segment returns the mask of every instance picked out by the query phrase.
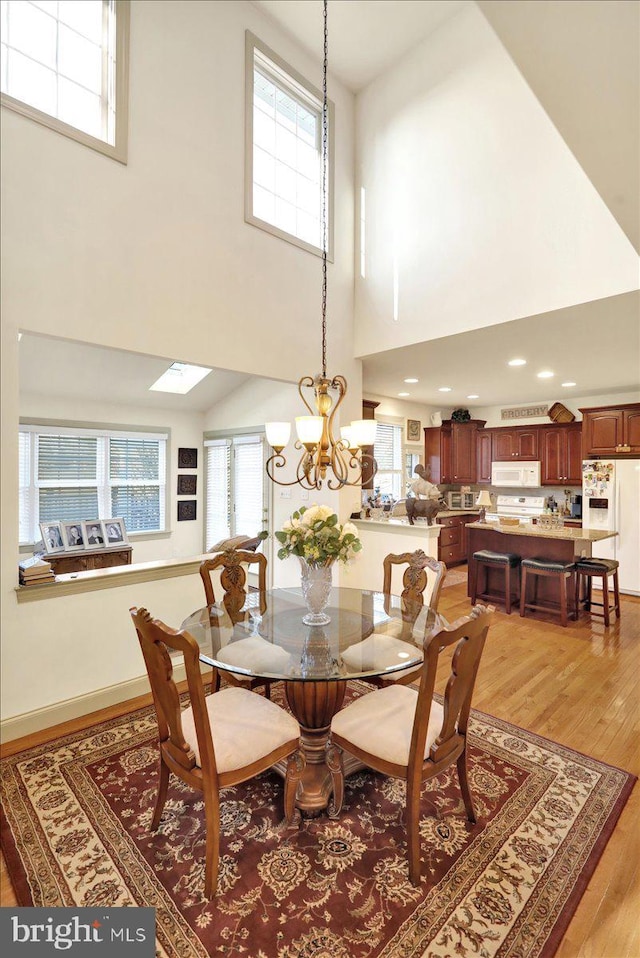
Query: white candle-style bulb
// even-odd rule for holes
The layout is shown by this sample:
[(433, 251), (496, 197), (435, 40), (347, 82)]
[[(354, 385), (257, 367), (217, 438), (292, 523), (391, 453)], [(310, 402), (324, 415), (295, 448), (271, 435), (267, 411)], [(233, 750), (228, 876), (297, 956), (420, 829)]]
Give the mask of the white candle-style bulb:
[(272, 448), (284, 448), (287, 444), (290, 438), (291, 426), (290, 422), (267, 422), (265, 426), (267, 441)]
[(377, 424), (376, 420), (355, 420), (351, 422), (351, 437), (355, 445), (360, 447), (365, 446), (370, 446), (374, 445), (376, 434)]
[(300, 416), (295, 419), (298, 438), (304, 445), (317, 445), (320, 441), (323, 429), (323, 417), (313, 416)]

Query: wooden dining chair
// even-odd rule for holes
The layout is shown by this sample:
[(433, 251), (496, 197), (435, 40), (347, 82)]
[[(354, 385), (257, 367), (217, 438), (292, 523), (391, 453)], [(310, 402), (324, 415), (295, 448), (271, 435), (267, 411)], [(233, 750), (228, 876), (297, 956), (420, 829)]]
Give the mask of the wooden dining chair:
[[(394, 566), (406, 566), (402, 578), (403, 588), (401, 594), (404, 608), (401, 619), (391, 620), (387, 628), (383, 627), (382, 632), (388, 630), (390, 637), (405, 638), (411, 635), (415, 622), (424, 603), (424, 594), (430, 578), (428, 572), (432, 573), (432, 586), (427, 604), (429, 609), (436, 613), (443, 583), (447, 572), (445, 563), (425, 554), (423, 550), (417, 550), (411, 553), (389, 554), (383, 559), (383, 592), (385, 596), (385, 610), (389, 613), (390, 597), (392, 593), (392, 575)], [(420, 678), (421, 665), (410, 669), (392, 672), (369, 680), (378, 687), (397, 684), (410, 684)]]
[[(225, 688), (212, 695), (205, 695), (199, 664), (199, 645), (187, 631), (177, 631), (152, 618), (147, 610), (132, 608), (130, 612), (140, 643), (151, 687), (158, 725), (160, 757), (159, 786), (150, 829), (157, 829), (167, 797), (169, 777), (172, 771), (182, 782), (203, 793), (206, 828), (205, 876), (204, 894), (209, 899), (216, 893), (219, 857), (220, 815), (220, 789), (238, 784), (265, 771), (278, 762), (287, 759), (284, 792), (284, 809), (287, 822), (294, 821), (296, 789), (306, 762), (299, 748), (299, 725), (291, 715), (271, 701), (240, 688)], [(186, 671), (189, 703), (183, 710), (178, 689), (173, 676), (174, 659), (170, 652), (181, 653)]]
[[(407, 785), (405, 818), (410, 881), (417, 886), (421, 879), (420, 852), (420, 800), (422, 784), (455, 763), (468, 820), (476, 823), (476, 814), (468, 782), (467, 761), (467, 732), (473, 690), (493, 608), (475, 606), (469, 615), (458, 620), (449, 627), (425, 637), (423, 662), (419, 689), (397, 684), (361, 696), (334, 716), (331, 723), (331, 741), (336, 750), (338, 762), (343, 769), (343, 751), (347, 751), (366, 766), (391, 777), (404, 780)], [(439, 658), (443, 651), (455, 645), (442, 705), (433, 697)], [(334, 796), (335, 815), (340, 812), (344, 792), (340, 786)]]
[[(248, 593), (246, 568), (256, 567), (258, 579), (258, 592), (253, 593), (256, 599), (258, 612), (263, 615), (266, 610), (266, 581), (267, 559), (262, 553), (235, 549), (228, 549), (212, 558), (203, 561), (200, 566), (200, 575), (203, 581), (207, 607), (216, 603), (211, 573), (220, 570), (220, 585), (223, 591), (222, 605), (232, 626), (247, 619), (249, 613), (246, 607)], [(253, 690), (262, 686), (266, 697), (270, 698), (270, 681), (262, 678), (248, 678), (239, 673), (225, 670), (225, 677), (228, 683), (235, 686)], [(215, 691), (220, 687), (220, 673), (214, 669), (212, 680)]]

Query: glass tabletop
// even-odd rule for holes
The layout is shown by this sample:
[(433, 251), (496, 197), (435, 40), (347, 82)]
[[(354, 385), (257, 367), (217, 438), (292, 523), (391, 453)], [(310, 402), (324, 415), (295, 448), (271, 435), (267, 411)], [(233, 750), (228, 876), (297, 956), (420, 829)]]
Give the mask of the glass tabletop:
[(200, 661), (213, 667), (251, 677), (300, 681), (344, 680), (381, 675), (417, 666), (423, 661), (422, 646), (426, 631), (432, 631), (439, 621), (438, 615), (421, 605), (384, 593), (333, 587), (326, 611), (331, 621), (322, 627), (304, 625), (302, 619), (307, 610), (299, 587), (250, 592), (242, 610), (230, 615), (221, 602), (199, 609), (185, 619), (180, 627), (195, 638), (201, 648)]

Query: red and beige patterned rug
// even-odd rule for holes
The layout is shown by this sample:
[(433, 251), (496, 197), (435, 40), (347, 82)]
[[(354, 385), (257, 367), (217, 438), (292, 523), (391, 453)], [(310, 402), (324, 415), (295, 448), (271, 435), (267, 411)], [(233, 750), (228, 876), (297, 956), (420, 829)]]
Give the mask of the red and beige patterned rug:
[[(360, 773), (350, 779), (340, 820), (305, 820), (299, 829), (282, 826), (282, 781), (272, 772), (223, 793), (219, 895), (211, 903), (202, 898), (204, 843), (203, 806), (197, 796), (174, 779), (158, 834), (148, 832), (156, 790), (155, 720), (149, 708), (15, 755), (2, 763), (3, 849), (20, 906), (155, 906), (159, 955), (184, 958), (213, 955), (258, 958), (445, 958), (452, 956), (540, 958), (553, 955), (633, 785), (633, 776), (483, 714), (473, 712), (469, 778), (481, 819), (475, 827), (467, 823), (454, 772), (444, 772), (433, 786), (424, 790), (425, 814), (421, 827), (424, 861), (435, 880), (416, 890), (408, 881), (403, 824), (404, 785), (377, 775)], [(429, 800), (438, 808), (439, 818), (430, 817)], [(350, 695), (365, 693), (363, 685), (350, 688)]]

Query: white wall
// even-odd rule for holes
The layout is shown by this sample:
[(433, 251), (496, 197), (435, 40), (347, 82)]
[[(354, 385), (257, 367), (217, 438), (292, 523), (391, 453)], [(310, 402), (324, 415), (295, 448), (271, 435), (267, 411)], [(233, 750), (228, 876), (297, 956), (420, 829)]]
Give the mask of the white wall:
[[(357, 194), (362, 186), (366, 192), (366, 279), (356, 276), (356, 355), (387, 349), (500, 323), (610, 296), (638, 287), (638, 257), (630, 243), (565, 144), (475, 4), (469, 4), (357, 97)], [(398, 276), (398, 319), (393, 319), (394, 261)]]
[[(133, 0), (131, 20), (129, 163), (122, 165), (7, 110), (2, 110), (2, 431), (3, 437), (1, 521), (3, 532), (0, 597), (2, 606), (2, 709), (5, 717), (69, 696), (80, 696), (127, 678), (142, 665), (126, 610), (132, 601), (145, 602), (144, 591), (114, 589), (89, 595), (18, 605), (16, 598), (19, 391), (17, 337), (18, 329), (289, 380), (317, 371), (320, 360), (321, 259), (244, 223), (244, 29), (250, 29), (316, 86), (321, 80), (320, 59), (312, 59), (253, 4), (239, 0)], [(352, 359), (353, 269), (353, 96), (329, 77), (336, 118), (335, 191), (335, 262), (329, 265), (329, 369), (346, 375), (359, 401), (360, 366)], [(170, 625), (180, 622), (180, 593), (186, 616), (194, 604), (183, 587), (168, 610)], [(160, 582), (150, 601), (150, 612), (157, 615), (166, 588)]]
[[(422, 454), (424, 450), (424, 435), (421, 429), (432, 426), (431, 416), (437, 413), (441, 414), (442, 419), (449, 418), (453, 408), (446, 406), (435, 406), (417, 403), (406, 400), (388, 397), (367, 393), (364, 398), (380, 403), (374, 412), (377, 419), (387, 418), (390, 422), (394, 420), (402, 424), (404, 429), (403, 444), (418, 454)], [(421, 422), (420, 440), (412, 441), (406, 438), (406, 422), (409, 418)]]
[[(134, 408), (116, 404), (96, 403), (89, 400), (83, 402), (81, 411), (73, 401), (57, 397), (22, 393), (20, 397), (20, 416), (28, 418), (111, 424), (126, 426), (166, 428), (170, 435), (168, 447), (168, 483), (166, 491), (168, 507), (168, 530), (170, 534), (167, 538), (139, 539), (135, 537), (129, 541), (133, 547), (132, 562), (136, 563), (197, 555), (203, 551), (203, 523), (204, 473), (202, 449), (203, 415), (195, 412), (181, 413), (171, 410), (157, 411), (143, 407)], [(199, 448), (197, 476), (197, 519), (177, 522), (177, 451), (179, 447)]]

